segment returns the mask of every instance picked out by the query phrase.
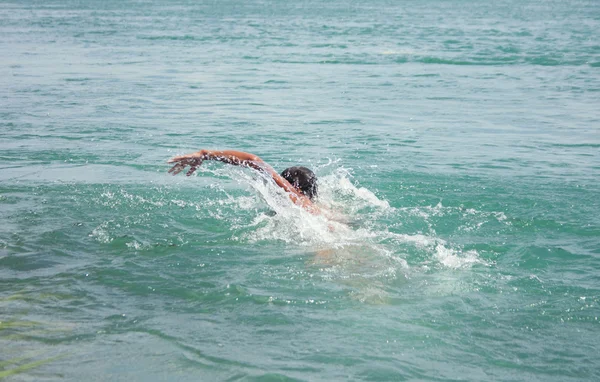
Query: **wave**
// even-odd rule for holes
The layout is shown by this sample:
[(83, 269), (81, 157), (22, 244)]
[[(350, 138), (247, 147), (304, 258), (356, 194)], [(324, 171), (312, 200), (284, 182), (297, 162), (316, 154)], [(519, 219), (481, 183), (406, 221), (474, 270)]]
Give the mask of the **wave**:
[(139, 39), (144, 40), (160, 41), (158, 40), (177, 41), (206, 41), (212, 39), (208, 37), (198, 37), (190, 35), (141, 35), (136, 37)]

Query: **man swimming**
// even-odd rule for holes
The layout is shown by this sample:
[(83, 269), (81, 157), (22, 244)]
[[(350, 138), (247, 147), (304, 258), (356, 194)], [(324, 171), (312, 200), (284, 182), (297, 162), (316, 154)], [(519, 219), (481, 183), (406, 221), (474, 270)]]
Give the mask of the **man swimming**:
[(206, 150), (204, 149), (197, 152), (174, 157), (166, 163), (176, 163), (168, 172), (174, 175), (178, 174), (188, 166), (190, 167), (186, 174), (188, 176), (192, 175), (197, 168), (201, 165), (204, 160), (214, 160), (223, 162), (228, 164), (252, 168), (267, 175), (280, 187), (285, 190), (287, 194), (294, 203), (299, 206), (314, 214), (321, 214), (320, 210), (313, 202), (318, 190), (316, 176), (310, 169), (300, 166), (296, 166), (285, 169), (280, 175), (269, 165), (256, 155), (244, 152), (231, 150)]

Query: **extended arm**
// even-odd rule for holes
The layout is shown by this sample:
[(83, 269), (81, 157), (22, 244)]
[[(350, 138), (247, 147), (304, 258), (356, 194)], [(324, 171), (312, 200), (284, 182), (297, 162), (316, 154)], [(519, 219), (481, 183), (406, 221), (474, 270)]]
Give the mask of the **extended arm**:
[(204, 160), (215, 160), (224, 162), (229, 164), (252, 167), (257, 169), (259, 165), (264, 163), (260, 158), (252, 154), (233, 150), (200, 150), (200, 151), (189, 154), (174, 157), (166, 163), (177, 163), (168, 172), (176, 175), (189, 165), (191, 169), (185, 174), (188, 176), (192, 175), (195, 170), (199, 167)]
[(181, 172), (188, 166), (190, 167), (186, 174), (188, 176), (192, 175), (195, 170), (201, 165), (204, 160), (214, 160), (223, 162), (228, 164), (249, 167), (269, 175), (279, 187), (283, 188), (288, 194), (290, 198), (294, 203), (303, 207), (313, 213), (319, 213), (318, 209), (313, 204), (308, 197), (294, 187), (258, 156), (244, 152), (232, 150), (204, 150), (172, 158), (166, 163), (176, 163), (168, 172), (175, 175)]

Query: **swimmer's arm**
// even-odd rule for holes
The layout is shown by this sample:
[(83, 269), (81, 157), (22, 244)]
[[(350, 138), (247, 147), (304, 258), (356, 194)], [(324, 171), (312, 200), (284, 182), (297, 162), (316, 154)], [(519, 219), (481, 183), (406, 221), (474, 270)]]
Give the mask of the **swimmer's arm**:
[(197, 152), (174, 157), (170, 159), (167, 163), (175, 163), (175, 165), (168, 171), (174, 175), (178, 174), (188, 166), (190, 166), (190, 170), (185, 174), (188, 176), (192, 175), (195, 170), (201, 165), (204, 160), (215, 160), (234, 165), (245, 166), (251, 167), (256, 169), (265, 163), (258, 156), (245, 152), (230, 150), (206, 150), (204, 149)]
[(296, 204), (305, 208), (313, 213), (320, 213), (318, 209), (310, 200), (310, 199), (301, 193), (284, 178), (280, 175), (269, 165), (256, 155), (245, 152), (230, 150), (206, 150), (204, 149), (197, 152), (172, 158), (166, 163), (176, 163), (168, 172), (174, 175), (178, 174), (188, 166), (191, 166), (186, 175), (189, 176), (201, 165), (203, 160), (214, 160), (223, 162), (228, 164), (249, 167), (269, 175), (279, 187), (283, 188), (288, 194), (291, 200)]

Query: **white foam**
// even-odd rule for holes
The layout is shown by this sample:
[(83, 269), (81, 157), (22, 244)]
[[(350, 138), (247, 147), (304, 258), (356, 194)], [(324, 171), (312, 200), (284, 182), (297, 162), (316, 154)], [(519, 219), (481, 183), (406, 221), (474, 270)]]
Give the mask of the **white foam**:
[(386, 210), (390, 209), (389, 203), (385, 200), (381, 200), (371, 191), (363, 187), (358, 187), (351, 182), (349, 171), (343, 168), (336, 168), (332, 174), (319, 177), (320, 194), (319, 199), (323, 204), (330, 206), (334, 209), (344, 211), (348, 213), (356, 213), (361, 210), (371, 208)]
[(442, 244), (438, 244), (435, 249), (436, 258), (440, 263), (446, 267), (451, 268), (464, 268), (469, 267), (474, 264), (483, 264), (487, 265), (479, 256), (477, 252), (473, 250), (471, 250), (464, 252), (443, 246)]
[[(208, 209), (209, 216), (228, 222), (233, 230), (232, 240), (251, 243), (277, 241), (308, 248), (318, 255), (333, 250), (332, 255), (321, 258), (323, 264), (335, 274), (335, 268), (340, 272), (336, 277), (347, 277), (354, 263), (368, 261), (373, 270), (367, 271), (363, 268), (355, 273), (363, 277), (369, 272), (377, 277), (395, 277), (396, 270), (410, 268), (404, 257), (415, 250), (406, 247), (413, 247), (426, 258), (417, 267), (427, 267), (433, 264), (452, 269), (468, 268), (475, 264), (486, 264), (475, 250), (466, 251), (436, 236), (429, 220), (431, 216), (442, 216), (453, 211), (457, 207), (443, 207), (441, 200), (436, 206), (424, 207), (415, 207), (397, 210), (391, 207), (386, 200), (378, 198), (374, 192), (353, 182), (350, 171), (341, 167), (329, 169), (333, 161), (316, 169), (322, 171), (331, 170), (326, 175), (319, 174), (319, 195), (318, 204), (325, 213), (321, 215), (313, 215), (292, 202), (283, 190), (262, 174), (246, 169), (229, 166), (205, 166), (202, 171), (210, 173), (214, 176), (231, 178), (241, 186), (250, 189), (249, 194), (233, 196), (216, 182), (210, 185), (221, 197), (197, 203), (197, 208)], [(393, 214), (403, 212), (422, 218), (430, 227), (429, 234), (394, 233), (377, 222), (381, 216)], [(357, 227), (346, 224), (355, 221), (365, 222)], [(476, 214), (476, 211), (466, 210), (466, 214)]]

